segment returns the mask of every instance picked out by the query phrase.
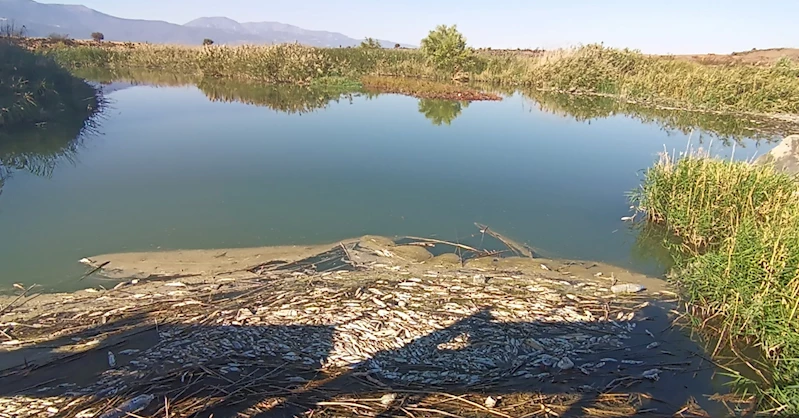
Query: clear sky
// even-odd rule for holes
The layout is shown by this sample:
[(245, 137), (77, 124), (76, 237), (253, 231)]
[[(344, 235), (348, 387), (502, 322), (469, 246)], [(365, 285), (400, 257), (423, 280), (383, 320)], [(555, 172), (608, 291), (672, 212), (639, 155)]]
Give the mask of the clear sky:
[(162, 20), (181, 24), (202, 16), (225, 16), (240, 21), (276, 21), (306, 28), (340, 32), (355, 38), (372, 37), (399, 42), (417, 44), (436, 24), (457, 24), (471, 46), (502, 48), (552, 48), (598, 42), (611, 46), (636, 48), (648, 53), (727, 53), (755, 48), (786, 47), (799, 47), (799, 0), (473, 0), (408, 0), (400, 2), (369, 0), (39, 0), (40, 2), (82, 4), (105, 13), (121, 17)]

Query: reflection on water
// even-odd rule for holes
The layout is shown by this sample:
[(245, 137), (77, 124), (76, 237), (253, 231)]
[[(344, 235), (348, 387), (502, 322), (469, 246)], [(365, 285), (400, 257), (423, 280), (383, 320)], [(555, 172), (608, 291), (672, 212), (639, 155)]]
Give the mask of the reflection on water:
[[(99, 138), (83, 142), (83, 121), (63, 121), (0, 142), (1, 185), (11, 171), (29, 171), (53, 179), (21, 174), (6, 182), (0, 204), (0, 235), (21, 237), (13, 242), (0, 243), (0, 280), (51, 283), (83, 272), (75, 261), (81, 257), (117, 251), (323, 243), (363, 234), (437, 236), (442, 239), (480, 242), (473, 222), (486, 224), (509, 237), (558, 256), (603, 261), (650, 273), (661, 273), (672, 262), (656, 237), (630, 230), (619, 218), (629, 213), (625, 194), (639, 184), (635, 173), (649, 166), (663, 147), (684, 147), (692, 129), (751, 147), (735, 156), (743, 159), (768, 147), (746, 137), (769, 139), (772, 135), (752, 131), (753, 122), (714, 115), (642, 108), (603, 99), (511, 91), (504, 101), (467, 103), (376, 94), (330, 87), (269, 86), (214, 79), (194, 79), (162, 73), (84, 73), (80, 75), (101, 84), (112, 102)], [(726, 153), (725, 141), (715, 141), (712, 151)], [(75, 160), (80, 152), (80, 162), (75, 167), (58, 162)]]
[(421, 113), (435, 125), (439, 126), (443, 124), (450, 125), (452, 121), (460, 115), (463, 109), (468, 107), (469, 102), (456, 101), (436, 99), (419, 99), (418, 108), (419, 112)]
[[(634, 118), (643, 123), (656, 124), (666, 131), (687, 134), (698, 133), (701, 142), (705, 135), (724, 141), (728, 146), (733, 140), (740, 145), (744, 139), (764, 140), (771, 141), (789, 135), (797, 126), (774, 120), (743, 115), (723, 114), (652, 107), (621, 101), (611, 97), (563, 94), (536, 90), (519, 90), (509, 87), (477, 85), (483, 89), (507, 96), (519, 94), (531, 101), (539, 110), (583, 122), (623, 115)], [(108, 85), (124, 80), (129, 86), (144, 85), (165, 87), (196, 86), (212, 101), (237, 102), (260, 106), (287, 113), (306, 113), (322, 109), (332, 102), (343, 100), (352, 101), (353, 97), (375, 97), (379, 94), (352, 87), (320, 86), (272, 85), (236, 80), (180, 75), (145, 70), (131, 69), (113, 72), (97, 68), (78, 69), (76, 74), (88, 80)], [(435, 126), (449, 125), (469, 106), (469, 102), (434, 99), (418, 99), (418, 110)]]
[(701, 135), (706, 135), (724, 141), (725, 145), (730, 145), (733, 140), (740, 145), (744, 139), (751, 139), (772, 141), (788, 135), (795, 126), (783, 124), (771, 119), (757, 119), (744, 115), (720, 114), (709, 112), (692, 112), (675, 109), (648, 107), (638, 104), (625, 102), (609, 97), (561, 94), (532, 90), (527, 90), (520, 92), (536, 104), (539, 110), (584, 122), (621, 115), (631, 117), (648, 124), (658, 124), (664, 131), (688, 134), (696, 131)]
[(51, 177), (58, 163), (65, 162), (74, 162), (85, 139), (98, 132), (100, 109), (95, 109), (88, 115), (65, 112), (45, 123), (17, 129), (12, 132), (0, 131), (0, 193), (5, 182), (17, 171), (26, 171), (38, 176)]

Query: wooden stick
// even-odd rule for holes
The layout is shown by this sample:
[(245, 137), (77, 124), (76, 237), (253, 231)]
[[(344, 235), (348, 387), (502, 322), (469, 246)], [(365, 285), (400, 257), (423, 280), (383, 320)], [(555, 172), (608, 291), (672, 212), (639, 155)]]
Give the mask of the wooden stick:
[(470, 251), (477, 253), (481, 253), (483, 252), (472, 247), (462, 244), (456, 243), (440, 240), (428, 238), (424, 238), (411, 236), (406, 236), (405, 238), (424, 242), (428, 242), (448, 245), (460, 248), (465, 250)]
[(109, 262), (111, 261), (106, 261), (101, 264), (89, 272), (83, 275), (78, 281), (81, 281), (103, 268), (105, 266), (111, 263)]
[(490, 230), (488, 226), (475, 222), (475, 226), (482, 232), (491, 236), (500, 241), (505, 245), (512, 251), (518, 255), (526, 256), (530, 258), (534, 258), (533, 252), (523, 245), (518, 243), (513, 240), (508, 238), (497, 232)]

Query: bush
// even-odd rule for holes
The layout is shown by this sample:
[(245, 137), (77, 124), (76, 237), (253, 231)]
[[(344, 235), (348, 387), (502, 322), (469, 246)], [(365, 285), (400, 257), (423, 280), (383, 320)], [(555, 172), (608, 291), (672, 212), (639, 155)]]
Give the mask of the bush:
[(104, 40), (104, 34), (100, 32), (94, 32), (91, 34), (91, 38), (98, 43)]
[(48, 35), (48, 39), (55, 41), (66, 41), (70, 40), (69, 35), (65, 34), (52, 33)]
[(368, 49), (381, 49), (382, 45), (376, 40), (372, 38), (365, 38), (365, 40), (361, 42), (362, 43), (358, 46), (361, 48)]
[(467, 48), (466, 41), (462, 34), (458, 31), (456, 25), (450, 26), (440, 25), (434, 30), (429, 32), (428, 36), (421, 41), (421, 51), (428, 61), (439, 69), (454, 73), (466, 70), (473, 60), (473, 55), (471, 50)]
[(213, 45), (214, 43), (213, 39), (205, 38), (202, 44), (205, 46)]

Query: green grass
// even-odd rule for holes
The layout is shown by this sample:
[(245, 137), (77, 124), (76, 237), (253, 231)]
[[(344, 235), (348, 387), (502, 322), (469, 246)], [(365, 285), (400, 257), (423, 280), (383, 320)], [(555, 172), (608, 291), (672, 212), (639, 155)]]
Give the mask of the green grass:
[(647, 171), (641, 189), (633, 194), (633, 201), (646, 215), (648, 222), (663, 226), (679, 240), (671, 246), (678, 265), (670, 275), (682, 288), (700, 316), (714, 326), (707, 328), (734, 351), (742, 344), (758, 347), (763, 356), (764, 362), (749, 361), (751, 367), (758, 372), (755, 380), (738, 375), (742, 387), (757, 387), (762, 400), (760, 408), (783, 414), (799, 414), (799, 280), (799, 184), (793, 176), (775, 171), (769, 166), (715, 159), (701, 153), (689, 153), (678, 159), (664, 155), (658, 163)]
[[(701, 110), (758, 113), (799, 113), (799, 66), (786, 59), (770, 66), (739, 64), (711, 65), (670, 57), (648, 56), (635, 51), (589, 45), (584, 47), (544, 52), (536, 55), (477, 53), (469, 69), (471, 80), (507, 86), (520, 86), (542, 90), (609, 95), (644, 104), (654, 104)], [(359, 80), (362, 76), (388, 76), (451, 80), (452, 74), (433, 68), (418, 50), (352, 48), (314, 48), (295, 45), (253, 46), (228, 47), (224, 46), (189, 47), (141, 44), (123, 44), (106, 42), (102, 44), (38, 44), (31, 46), (70, 68), (95, 67), (114, 69), (137, 68), (174, 72), (196, 76), (250, 79), (263, 82), (306, 84), (320, 78)]]

